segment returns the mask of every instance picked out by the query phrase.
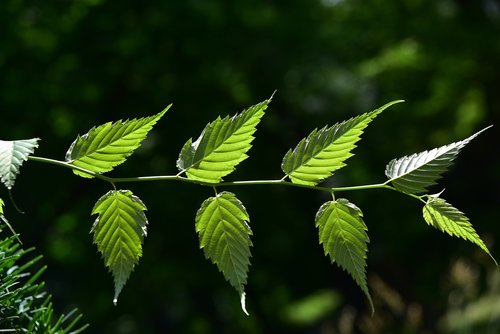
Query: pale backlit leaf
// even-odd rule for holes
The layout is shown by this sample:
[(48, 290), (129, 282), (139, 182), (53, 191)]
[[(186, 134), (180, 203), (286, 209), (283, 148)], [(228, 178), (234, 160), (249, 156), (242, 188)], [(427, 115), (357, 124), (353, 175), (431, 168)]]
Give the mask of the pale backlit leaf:
[(496, 261), (490, 253), (487, 247), (476, 232), (469, 220), (463, 213), (448, 203), (443, 199), (430, 196), (427, 202), (423, 208), (423, 217), (428, 224), (452, 236), (460, 237), (473, 243), (480, 247), (484, 251), (496, 262)]
[[(96, 173), (102, 173), (110, 171), (115, 167), (123, 163), (140, 145), (152, 128), (172, 105), (169, 105), (162, 111), (156, 115), (150, 117), (114, 122), (109, 122), (93, 128), (88, 133), (77, 137), (68, 150), (66, 154), (66, 162), (70, 163)], [(81, 171), (73, 170), (75, 174), (85, 177), (91, 178), (93, 175)]]
[(419, 153), (417, 153), (390, 161), (387, 166), (385, 173), (394, 187), (401, 192), (416, 194), (425, 193), (430, 186), (434, 185), (439, 178), (441, 178), (443, 173), (450, 167), (462, 148), (481, 133), (490, 127), (487, 127), (464, 140)]
[(242, 309), (247, 314), (245, 303), (245, 296), (244, 287), (247, 282), (247, 275), (251, 257), (250, 248), (252, 245), (250, 238), (252, 232), (248, 224), (249, 220), (249, 216), (243, 204), (237, 199), (233, 193), (227, 192), (223, 192), (204, 201), (197, 213), (196, 218), (196, 230), (199, 236), (200, 246), (203, 250), (207, 259), (215, 263), (226, 279), (239, 292)]
[(217, 183), (221, 181), (223, 177), (231, 173), (239, 163), (247, 158), (246, 152), (251, 148), (251, 142), (253, 141), (256, 128), (269, 104), (272, 99), (268, 99), (247, 109), (240, 113), (232, 117), (218, 118), (206, 126), (197, 140), (193, 142), (191, 138), (186, 142), (181, 151), (177, 162), (177, 166), (181, 173), (185, 173), (188, 178), (210, 183)]
[(315, 129), (305, 138), (303, 138), (293, 150), (289, 150), (284, 157), (282, 163), (282, 169), (293, 183), (308, 185), (315, 185), (332, 175), (332, 173), (347, 165), (343, 162), (353, 155), (352, 150), (356, 147), (356, 143), (359, 141), (364, 130), (374, 118), (384, 110), (392, 105), (403, 101), (393, 101), (375, 110), (336, 124), (330, 127), (325, 127), (319, 130)]
[(0, 140), (0, 175), (2, 183), (10, 190), (14, 185), (16, 177), (19, 173), (19, 170), (24, 161), (26, 161), (38, 146), (39, 138), (34, 138), (32, 139), (9, 141)]
[(116, 304), (118, 296), (142, 254), (142, 246), (143, 240), (147, 233), (146, 227), (148, 222), (144, 212), (146, 208), (142, 201), (128, 190), (111, 190), (99, 199), (92, 210), (92, 214), (97, 214), (98, 216), (93, 225), (92, 230), (94, 243), (97, 245), (98, 250), (102, 253), (105, 264), (113, 275), (115, 288), (114, 304)]
[(367, 233), (367, 228), (362, 218), (363, 215), (360, 209), (346, 199), (341, 198), (334, 201), (327, 202), (322, 205), (316, 215), (315, 223), (319, 230), (319, 240), (324, 248), (325, 255), (329, 256), (332, 262), (338, 265), (349, 273), (367, 297), (373, 310), (373, 304), (367, 284), (366, 273), (367, 244), (369, 240)]

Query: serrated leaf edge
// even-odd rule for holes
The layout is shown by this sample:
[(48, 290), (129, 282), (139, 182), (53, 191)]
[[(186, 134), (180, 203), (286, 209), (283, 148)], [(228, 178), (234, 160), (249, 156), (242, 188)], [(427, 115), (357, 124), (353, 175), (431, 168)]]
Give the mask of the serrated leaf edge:
[[(356, 205), (344, 198), (340, 198), (336, 200), (327, 202), (322, 205), (317, 212), (315, 218), (315, 225), (318, 229), (320, 241), (323, 246), (325, 255), (329, 257), (332, 263), (336, 263), (341, 268), (348, 273), (360, 288), (367, 298), (373, 314), (374, 311), (374, 305), (369, 291), (366, 274), (366, 260), (368, 251), (367, 246), (369, 242), (369, 238), (367, 234), (367, 227), (363, 220), (363, 213)], [(361, 241), (365, 243), (361, 249), (363, 264), (360, 272), (358, 267), (355, 271), (359, 277), (355, 277), (351, 271), (342, 263), (338, 261), (328, 247), (328, 245), (324, 244), (321, 237), (324, 227), (321, 223), (321, 219), (325, 218), (325, 225), (329, 221), (328, 217), (323, 217), (327, 209), (332, 208), (332, 212), (339, 209), (337, 205), (343, 205), (355, 211), (356, 216), (349, 214), (354, 220), (360, 222), (364, 235), (366, 239)], [(348, 247), (349, 254), (352, 254), (352, 249)], [(334, 229), (333, 225), (330, 232), (330, 237)], [(353, 258), (350, 255), (349, 258)]]
[[(492, 124), (465, 139), (435, 148), (393, 159), (386, 165), (385, 173), (388, 179), (387, 183), (392, 183), (397, 190), (401, 192), (405, 192), (413, 194), (417, 194), (426, 191), (428, 187), (436, 184), (436, 181), (442, 178), (442, 176), (452, 164), (460, 152), (461, 149), (480, 134), (493, 126)], [(397, 183), (398, 180), (407, 180), (406, 177), (417, 171), (431, 162), (446, 154), (449, 154), (453, 149), (458, 151), (448, 160), (449, 165), (445, 167), (443, 171), (438, 173), (436, 177), (426, 183), (426, 185), (417, 185), (418, 188), (413, 187), (416, 191), (409, 191), (408, 186), (404, 185), (403, 186)], [(432, 155), (432, 159), (424, 159), (418, 166), (400, 174), (392, 175), (389, 169), (394, 169), (396, 164), (401, 164), (405, 163), (408, 164), (413, 161), (417, 161), (422, 158), (426, 158), (430, 155)], [(398, 167), (399, 172), (400, 167)]]
[[(486, 245), (463, 212), (459, 210), (445, 200), (445, 199), (429, 195), (423, 209), (423, 217), (427, 224), (453, 237), (457, 237), (473, 243), (484, 251), (494, 262), (497, 267), (498, 265), (496, 260), (490, 252)], [(465, 230), (466, 228), (438, 209), (434, 204), (439, 202), (447, 210), (458, 216), (461, 222), (473, 231), (466, 234), (460, 234), (454, 230), (442, 226), (430, 209), (437, 212), (442, 218), (448, 220), (452, 223), (458, 225), (459, 230)], [(432, 221), (427, 220), (428, 216)]]
[[(248, 157), (247, 152), (251, 149), (255, 131), (257, 126), (260, 122), (273, 96), (261, 102), (249, 107), (241, 112), (233, 115), (222, 118), (219, 116), (213, 121), (207, 124), (196, 141), (191, 138), (184, 144), (182, 148), (176, 163), (179, 170), (178, 175), (185, 173), (188, 178), (210, 183), (218, 183), (226, 176), (233, 172), (237, 166)], [(189, 171), (198, 169), (197, 167), (219, 148), (224, 145), (241, 129), (250, 121), (254, 121), (256, 123), (249, 132), (248, 139), (248, 148), (234, 150), (240, 157), (234, 158), (230, 164), (221, 161), (220, 165), (226, 165), (232, 169), (226, 170), (215, 178), (207, 178), (190, 175)], [(212, 136), (212, 130), (224, 127), (230, 127), (233, 123), (245, 118), (247, 113), (252, 111), (255, 113), (251, 116), (237, 128), (232, 130), (235, 131), (221, 143), (207, 154), (199, 157), (196, 157), (200, 143), (204, 140), (207, 132)], [(183, 152), (188, 152), (193, 161), (185, 161), (184, 157), (186, 153)]]
[[(109, 163), (109, 161), (101, 160), (95, 157), (96, 154), (107, 154), (105, 149), (111, 147), (118, 141), (124, 140), (127, 137), (140, 130), (149, 127), (144, 136), (137, 144), (137, 146), (124, 153), (113, 153), (120, 158), (114, 161), (105, 168), (95, 165), (96, 171), (90, 168), (86, 168), (96, 174), (101, 174), (111, 171), (116, 167), (120, 165), (139, 148), (142, 142), (147, 136), (154, 126), (164, 115), (170, 108), (173, 105), (171, 104), (155, 115), (146, 117), (129, 119), (112, 122), (107, 122), (100, 125), (92, 127), (88, 132), (82, 135), (78, 135), (76, 139), (72, 142), (65, 155), (65, 162), (79, 166), (74, 163), (83, 160), (81, 159), (90, 158), (97, 161)], [(118, 126), (123, 128), (133, 122), (139, 123), (145, 121), (147, 121), (139, 127), (124, 135), (122, 134), (103, 147), (99, 147), (78, 157), (73, 157), (73, 155), (76, 145), (84, 145), (90, 135), (98, 136), (100, 132), (111, 129)], [(93, 178), (93, 175), (77, 170), (73, 170), (74, 173), (80, 176), (88, 178)]]
[[(200, 247), (204, 252), (206, 258), (216, 265), (220, 272), (222, 272), (225, 279), (227, 281), (236, 289), (239, 294), (241, 307), (244, 313), (249, 316), (249, 314), (246, 308), (246, 295), (244, 288), (247, 283), (247, 281), (251, 255), (250, 250), (252, 243), (249, 237), (253, 234), (248, 223), (250, 218), (243, 204), (236, 196), (236, 195), (230, 192), (226, 191), (216, 194), (216, 196), (208, 198), (203, 202), (196, 215), (196, 229), (200, 242)], [(244, 264), (245, 267), (244, 278), (242, 282), (238, 277), (234, 261), (231, 261), (231, 266), (237, 279), (237, 286), (235, 286), (226, 273), (219, 259), (212, 258), (205, 247), (209, 244), (202, 244), (202, 238), (205, 234), (208, 226), (200, 227), (200, 220), (208, 207), (215, 201), (222, 198), (238, 208), (243, 217), (234, 216), (243, 227), (245, 235), (248, 239), (244, 241), (249, 250), (248, 259), (248, 264)]]
[[(20, 169), (24, 162), (27, 161), (29, 156), (34, 153), (34, 150), (39, 146), (38, 142), (42, 139), (38, 138), (33, 138), (29, 139), (9, 141), (0, 140), (0, 142), (6, 143), (10, 143), (12, 145), (10, 155), (9, 169), (6, 174), (1, 174), (1, 182), (10, 190), (14, 186), (17, 175), (20, 173)], [(12, 163), (15, 151), (13, 147), (17, 144), (22, 146), (22, 148), (26, 149), (26, 152), (22, 152), (20, 159), (17, 165)], [(22, 144), (28, 145), (26, 146)]]
[[(314, 186), (332, 176), (333, 173), (346, 166), (345, 161), (354, 155), (351, 151), (358, 146), (355, 144), (360, 140), (364, 130), (381, 112), (393, 105), (399, 103), (404, 102), (404, 100), (394, 100), (376, 109), (335, 124), (330, 127), (326, 126), (320, 129), (315, 128), (308, 136), (300, 140), (298, 144), (293, 149), (289, 149), (282, 160), (281, 169), (290, 180), (294, 183)], [(307, 180), (299, 177), (296, 172), (301, 168), (307, 166), (312, 161), (317, 162), (321, 154), (326, 152), (348, 134), (353, 131), (359, 131), (359, 133), (353, 141), (346, 143), (352, 146), (338, 162), (335, 166), (330, 166), (330, 169), (325, 166), (321, 166), (325, 170), (312, 175), (320, 175), (316, 180)], [(318, 141), (322, 142), (321, 149), (316, 152), (313, 151), (310, 158), (301, 162), (299, 166), (292, 166), (290, 170), (287, 166), (296, 160), (300, 150), (301, 158), (307, 152), (309, 145), (312, 141)], [(325, 145), (326, 140), (330, 142)], [(343, 131), (340, 135), (337, 134)], [(342, 128), (347, 127), (347, 129)]]
[[(91, 229), (90, 233), (93, 234), (93, 242), (97, 245), (98, 249), (102, 256), (105, 263), (113, 277), (115, 288), (115, 292), (113, 300), (113, 304), (116, 305), (120, 294), (128, 279), (137, 265), (139, 260), (142, 255), (142, 247), (144, 239), (147, 235), (147, 231), (148, 219), (144, 213), (147, 209), (143, 202), (129, 190), (119, 189), (121, 190), (111, 190), (109, 191), (98, 199), (93, 208), (91, 214), (97, 216)], [(95, 230), (98, 224), (102, 222), (101, 218), (101, 210), (97, 210), (101, 204), (112, 196), (117, 196), (122, 195), (128, 199), (138, 204), (141, 209), (131, 208), (143, 219), (144, 223), (133, 221), (139, 225), (141, 233), (136, 236), (140, 239), (139, 254), (132, 254), (133, 259), (131, 268), (128, 269), (128, 273), (126, 273), (125, 277), (117, 277), (118, 273), (112, 269), (112, 265), (107, 263), (105, 251), (101, 250), (102, 246), (98, 242)], [(123, 283), (118, 281), (118, 278), (123, 279)], [(110, 208), (108, 207), (103, 211), (106, 211)], [(114, 201), (119, 200), (116, 197)]]

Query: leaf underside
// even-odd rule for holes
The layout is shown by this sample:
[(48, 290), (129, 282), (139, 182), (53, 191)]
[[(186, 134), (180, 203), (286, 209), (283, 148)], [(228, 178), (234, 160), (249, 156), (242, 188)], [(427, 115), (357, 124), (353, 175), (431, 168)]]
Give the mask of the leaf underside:
[(251, 147), (256, 127), (260, 121), (271, 99), (268, 99), (255, 105), (232, 117), (218, 118), (206, 126), (197, 140), (193, 142), (191, 138), (186, 142), (181, 151), (177, 162), (177, 166), (180, 171), (186, 173), (186, 176), (191, 179), (211, 183), (217, 183), (221, 181), (223, 177), (231, 173), (237, 165), (248, 157), (246, 154)]
[[(123, 163), (140, 145), (154, 125), (155, 125), (171, 106), (169, 105), (162, 111), (156, 115), (148, 117), (136, 119), (114, 122), (109, 122), (93, 128), (83, 136), (78, 136), (67, 151), (65, 160), (69, 163), (96, 173), (102, 173), (110, 171), (115, 167)], [(74, 173), (82, 177), (93, 178), (91, 174), (85, 173), (77, 170), (73, 170)]]
[(430, 150), (391, 160), (386, 167), (385, 173), (394, 187), (399, 191), (408, 193), (417, 194), (425, 193), (429, 187), (435, 184), (437, 180), (441, 178), (443, 173), (450, 167), (462, 148), (481, 133), (491, 127), (490, 126), (461, 141), (453, 143)]
[(303, 138), (293, 150), (289, 150), (284, 157), (282, 163), (282, 169), (286, 175), (290, 178), (293, 183), (308, 185), (315, 185), (332, 175), (336, 171), (347, 165), (343, 162), (353, 155), (351, 152), (356, 146), (363, 131), (375, 117), (384, 110), (392, 105), (403, 101), (393, 101), (375, 110), (336, 124), (330, 127), (325, 127), (319, 130), (315, 129), (305, 138)]
[(38, 146), (39, 138), (34, 138), (32, 139), (9, 141), (0, 140), (0, 175), (2, 183), (10, 190), (14, 185), (16, 177), (19, 174), (19, 170), (21, 166), (34, 151)]
[(363, 215), (360, 209), (346, 199), (341, 198), (334, 201), (330, 201), (323, 204), (318, 211), (315, 218), (315, 224), (319, 231), (319, 238), (320, 244), (323, 244), (325, 255), (330, 256), (332, 263), (336, 263), (343, 269), (349, 273), (367, 297), (373, 310), (373, 304), (367, 284), (366, 273), (367, 244), (369, 240), (367, 233), (367, 228), (362, 218)]
[(462, 238), (473, 243), (478, 246), (490, 256), (496, 264), (497, 263), (489, 251), (487, 247), (476, 232), (469, 220), (463, 213), (448, 203), (444, 199), (438, 198), (430, 197), (423, 208), (423, 216), (428, 225), (432, 226), (437, 229), (450, 235)]
[(93, 240), (103, 257), (106, 267), (108, 267), (114, 278), (115, 291), (114, 302), (116, 304), (118, 296), (142, 254), (142, 246), (143, 240), (147, 233), (146, 227), (148, 222), (144, 212), (146, 208), (142, 201), (128, 190), (112, 190), (107, 193), (98, 200), (93, 208), (92, 213), (98, 215), (91, 230), (93, 234)]
[(249, 216), (243, 204), (237, 199), (233, 193), (227, 192), (222, 192), (213, 197), (209, 198), (203, 202), (196, 216), (196, 231), (199, 236), (200, 246), (204, 251), (205, 257), (211, 260), (219, 269), (223, 274), (226, 280), (237, 290), (240, 295), (242, 309), (248, 315), (245, 305), (245, 296), (244, 287), (247, 282), (247, 275), (251, 257), (250, 248), (252, 245), (250, 238), (252, 232), (247, 222), (249, 222)]

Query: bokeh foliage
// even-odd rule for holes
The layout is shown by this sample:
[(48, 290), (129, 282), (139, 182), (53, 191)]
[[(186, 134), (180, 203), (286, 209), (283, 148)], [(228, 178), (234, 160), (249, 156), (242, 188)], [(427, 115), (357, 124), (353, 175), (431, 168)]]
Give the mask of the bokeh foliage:
[[(153, 115), (172, 102), (173, 106), (144, 144), (127, 163), (113, 171), (114, 176), (176, 174), (175, 161), (184, 142), (202, 131), (203, 126), (218, 115), (234, 114), (276, 93), (258, 131), (249, 155), (230, 179), (281, 178), (280, 163), (285, 152), (314, 128), (348, 119), (396, 98), (408, 101), (396, 110), (386, 112), (371, 125), (347, 166), (331, 181), (338, 186), (384, 181), (384, 166), (390, 159), (457, 141), (490, 124), (500, 124), (500, 4), (494, 0), (396, 0), (198, 1), (118, 1), (88, 0), (48, 1), (4, 0), (0, 2), (0, 128), (2, 140), (42, 137), (37, 154), (61, 159), (76, 135), (86, 133), (92, 126), (115, 120)], [(257, 186), (237, 190), (251, 217), (254, 248), (247, 290), (247, 304), (251, 317), (241, 314), (237, 298), (198, 248), (194, 225), (194, 214), (211, 189), (174, 183), (137, 184), (130, 188), (148, 205), (150, 225), (142, 259), (123, 292), (119, 306), (112, 306), (112, 283), (89, 236), (92, 204), (108, 189), (106, 184), (74, 177), (71, 172), (33, 162), (25, 165), (12, 194), (27, 215), (18, 215), (7, 202), (5, 210), (25, 244), (44, 254), (50, 268), (44, 276), (58, 309), (78, 307), (94, 333), (355, 333), (419, 333), (497, 333), (500, 323), (498, 311), (499, 275), (488, 258), (468, 243), (445, 237), (424, 224), (419, 203), (379, 190), (345, 194), (362, 209), (369, 232), (368, 284), (373, 291), (376, 314), (372, 319), (363, 296), (348, 276), (323, 256), (314, 225), (314, 213), (325, 197), (310, 191)], [(466, 213), (495, 256), (499, 254), (498, 240), (500, 164), (495, 148), (499, 139), (495, 127), (463, 151), (456, 165), (436, 190), (446, 189), (446, 198)]]

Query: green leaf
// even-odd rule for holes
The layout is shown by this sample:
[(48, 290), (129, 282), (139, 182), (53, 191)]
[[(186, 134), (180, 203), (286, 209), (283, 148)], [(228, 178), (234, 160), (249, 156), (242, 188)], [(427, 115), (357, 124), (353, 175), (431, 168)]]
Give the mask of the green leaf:
[[(20, 239), (18, 234), (16, 233), (14, 229), (4, 215), (4, 213), (3, 209), (4, 203), (2, 199), (0, 197), (0, 221), (2, 221), (9, 229), (21, 245), (22, 245), (22, 243)], [(1, 228), (0, 230), (1, 232)]]
[(392, 105), (404, 101), (398, 100), (389, 103), (375, 110), (336, 124), (330, 127), (325, 127), (319, 130), (315, 129), (305, 138), (303, 138), (293, 150), (289, 150), (284, 157), (282, 163), (282, 169), (287, 176), (289, 176), (293, 183), (308, 185), (315, 185), (332, 175), (332, 173), (347, 165), (343, 162), (353, 155), (351, 152), (356, 146), (356, 144), (364, 130), (374, 118), (384, 110)]
[(233, 193), (227, 192), (223, 192), (204, 201), (197, 213), (196, 218), (196, 230), (199, 235), (200, 246), (204, 251), (206, 258), (215, 263), (226, 279), (238, 292), (240, 295), (242, 309), (248, 315), (245, 305), (245, 297), (244, 286), (247, 282), (247, 274), (250, 263), (250, 246), (252, 246), (250, 236), (252, 232), (247, 222), (249, 222), (249, 216), (243, 204), (237, 199)]
[(115, 290), (114, 303), (117, 304), (117, 299), (122, 289), (142, 254), (142, 246), (143, 240), (147, 233), (146, 226), (148, 222), (144, 212), (146, 208), (142, 201), (128, 190), (112, 190), (107, 193), (98, 200), (93, 208), (92, 213), (98, 215), (92, 228), (93, 238), (94, 242), (103, 256), (105, 264), (110, 270), (114, 278)]
[(186, 142), (181, 151), (177, 162), (177, 166), (181, 173), (185, 172), (188, 178), (210, 183), (219, 183), (223, 177), (231, 173), (239, 163), (247, 158), (246, 152), (251, 148), (251, 143), (254, 139), (253, 135), (259, 122), (272, 98), (270, 98), (245, 110), (241, 113), (237, 114), (230, 118), (226, 117), (222, 119), (219, 117), (205, 127), (198, 139), (194, 142), (190, 139)]
[(490, 126), (461, 141), (450, 144), (419, 153), (417, 153), (390, 161), (386, 167), (385, 173), (394, 187), (399, 191), (408, 193), (417, 194), (426, 192), (428, 187), (434, 184), (450, 166), (462, 148), (481, 133), (491, 127)]
[(0, 140), (0, 174), (2, 183), (10, 190), (14, 185), (16, 177), (23, 162), (27, 160), (29, 155), (31, 155), (38, 146), (39, 138), (34, 138), (32, 139), (9, 141)]
[(327, 202), (322, 205), (316, 215), (315, 224), (319, 231), (319, 238), (320, 244), (323, 244), (325, 255), (329, 255), (332, 263), (336, 263), (350, 274), (367, 297), (373, 310), (373, 303), (368, 289), (366, 275), (367, 244), (369, 240), (367, 233), (367, 228), (362, 218), (363, 215), (360, 209), (346, 199), (341, 198), (334, 201)]
[(497, 263), (484, 243), (476, 232), (469, 220), (463, 213), (448, 203), (443, 199), (429, 196), (427, 202), (423, 208), (423, 216), (427, 224), (449, 234), (449, 235), (459, 237), (469, 241), (477, 245), (491, 257), (496, 265)]
[[(163, 111), (154, 116), (144, 118), (122, 121), (106, 123), (97, 127), (93, 127), (89, 132), (82, 136), (78, 136), (67, 151), (65, 161), (70, 163), (96, 173), (102, 173), (110, 171), (115, 167), (123, 163), (140, 145), (152, 128), (172, 105), (168, 105)], [(82, 177), (93, 178), (91, 174), (73, 170), (74, 173)]]

